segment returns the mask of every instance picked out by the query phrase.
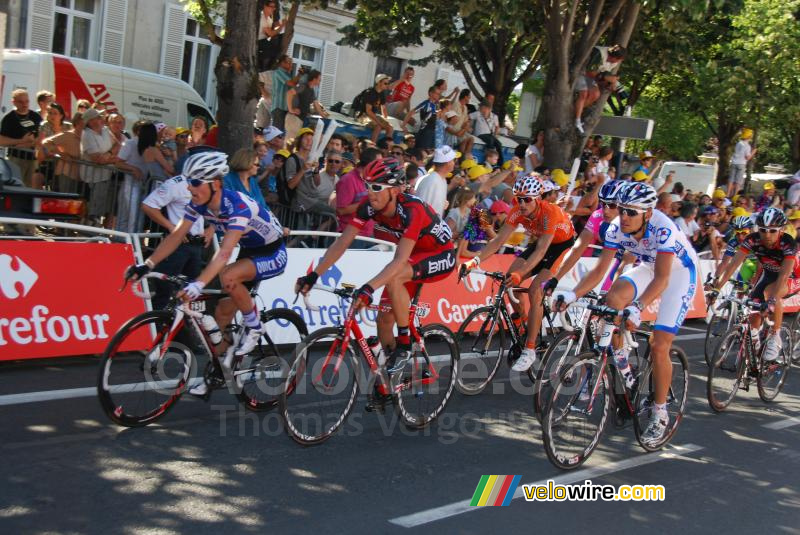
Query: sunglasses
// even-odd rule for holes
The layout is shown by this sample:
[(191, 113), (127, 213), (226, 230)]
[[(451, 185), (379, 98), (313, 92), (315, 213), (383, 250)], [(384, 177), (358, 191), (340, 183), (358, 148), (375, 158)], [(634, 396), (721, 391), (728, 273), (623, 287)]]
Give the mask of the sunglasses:
[(628, 217), (635, 217), (640, 214), (643, 214), (646, 210), (635, 209), (631, 208), (624, 208), (620, 207), (620, 213), (621, 215), (625, 215)]
[(519, 203), (526, 204), (533, 202), (536, 199), (532, 197), (516, 197)]
[(616, 203), (605, 203), (605, 202), (601, 205), (605, 208), (607, 208), (611, 210), (615, 210), (618, 208), (618, 204)]
[(780, 232), (782, 230), (779, 228), (771, 228), (759, 227), (759, 231), (765, 233), (773, 234), (774, 233)]
[(403, 156), (404, 154), (404, 152), (402, 151), (392, 151), (391, 154), (395, 156)]
[(196, 188), (208, 182), (200, 179), (189, 179), (188, 181), (189, 185)]
[(375, 192), (377, 193), (390, 188), (394, 186), (387, 184), (373, 183), (369, 183), (368, 182), (367, 187), (370, 191)]
[(342, 163), (342, 160), (328, 159), (327, 162), (333, 164), (338, 164)]
[(737, 230), (736, 229), (735, 234), (749, 234), (750, 232), (750, 230), (748, 229), (745, 229), (741, 230)]

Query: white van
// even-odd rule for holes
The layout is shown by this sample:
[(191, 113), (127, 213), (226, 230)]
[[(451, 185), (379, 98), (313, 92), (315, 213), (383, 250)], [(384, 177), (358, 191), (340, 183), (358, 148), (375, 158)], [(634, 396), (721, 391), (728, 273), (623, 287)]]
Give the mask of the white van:
[(23, 88), (29, 92), (32, 110), (37, 110), (35, 95), (37, 91), (45, 89), (55, 93), (56, 99), (70, 116), (76, 111), (76, 101), (83, 98), (91, 102), (99, 101), (106, 104), (107, 109), (119, 112), (126, 117), (128, 126), (134, 121), (140, 119), (163, 122), (168, 125), (189, 127), (192, 116), (204, 116), (213, 124), (213, 117), (204, 101), (194, 89), (182, 80), (138, 70), (44, 52), (18, 49), (3, 49), (0, 112), (5, 115), (12, 107), (10, 95), (14, 89)]
[(685, 190), (689, 190), (694, 193), (699, 192), (711, 195), (715, 188), (716, 182), (717, 166), (715, 165), (685, 162), (664, 162), (659, 173), (652, 183), (657, 190), (664, 182), (668, 173), (674, 170), (673, 184), (679, 182), (683, 184)]

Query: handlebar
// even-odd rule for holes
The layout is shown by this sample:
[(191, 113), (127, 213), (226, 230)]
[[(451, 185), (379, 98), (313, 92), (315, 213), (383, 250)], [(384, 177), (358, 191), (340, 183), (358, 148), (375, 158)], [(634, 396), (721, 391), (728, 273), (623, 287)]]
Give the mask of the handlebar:
[[(310, 289), (313, 290), (319, 290), (334, 294), (343, 299), (352, 299), (356, 287), (345, 287), (339, 288), (322, 285), (316, 285)], [(302, 298), (305, 306), (308, 310), (315, 311), (319, 311), (320, 307), (312, 303), (309, 297), (308, 293), (303, 293)], [(360, 318), (364, 324), (370, 327), (376, 327), (376, 323), (369, 320), (366, 315), (364, 307), (359, 312)]]
[[(478, 268), (474, 268), (471, 270), (467, 270), (465, 264), (460, 265), (458, 277), (458, 284), (468, 273), (473, 273), (482, 274), (499, 282), (505, 281), (506, 277), (506, 273), (498, 271), (488, 271)], [(514, 287), (506, 287), (505, 292), (514, 304), (519, 304), (519, 300), (514, 295)]]
[(601, 316), (608, 318), (621, 317), (623, 318), (619, 330), (623, 337), (626, 344), (633, 348), (638, 347), (638, 343), (634, 341), (627, 327), (627, 319), (630, 313), (626, 310), (620, 310), (604, 305), (595, 305), (589, 304), (587, 308)]
[[(182, 287), (192, 281), (188, 277), (181, 275), (172, 275), (156, 272), (150, 272), (135, 281), (124, 280), (125, 281), (120, 291), (124, 290), (129, 282), (131, 283), (131, 291), (137, 296), (143, 299), (148, 299), (152, 297), (152, 294), (148, 294), (139, 289), (141, 286), (141, 282), (145, 279), (154, 279), (164, 281), (178, 287)], [(204, 289), (201, 292), (202, 295), (225, 295), (224, 291), (217, 289)]]

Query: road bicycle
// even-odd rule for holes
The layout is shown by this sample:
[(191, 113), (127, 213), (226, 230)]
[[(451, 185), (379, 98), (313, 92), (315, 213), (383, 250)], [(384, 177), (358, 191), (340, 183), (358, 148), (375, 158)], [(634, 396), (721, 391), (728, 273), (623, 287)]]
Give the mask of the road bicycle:
[[(686, 406), (689, 376), (687, 357), (679, 347), (671, 348), (672, 377), (667, 398), (667, 408), (669, 415), (669, 426), (661, 440), (656, 443), (643, 442), (642, 436), (649, 422), (654, 396), (653, 368), (649, 344), (641, 356), (632, 350), (633, 360), (628, 357), (636, 378), (634, 388), (628, 389), (614, 362), (611, 341), (615, 331), (622, 335), (624, 345), (634, 350), (640, 344), (634, 340), (626, 326), (627, 313), (602, 305), (589, 305), (589, 322), (599, 319), (604, 320), (598, 329), (600, 336), (596, 348), (577, 356), (575, 362), (561, 369), (549, 404), (545, 405), (542, 420), (544, 446), (549, 460), (559, 469), (573, 469), (582, 465), (595, 450), (613, 410), (619, 423), (632, 418), (636, 439), (646, 451), (655, 451), (667, 444), (677, 430)], [(621, 325), (617, 328), (613, 323), (616, 317), (622, 317)]]
[(706, 363), (710, 366), (717, 347), (722, 337), (736, 325), (742, 321), (742, 309), (737, 300), (730, 297), (741, 298), (745, 296), (750, 284), (732, 279), (730, 282), (732, 286), (726, 294), (718, 297), (714, 296), (713, 292), (709, 292), (715, 299), (709, 303), (709, 311), (711, 315), (707, 326), (704, 349)]
[[(204, 380), (209, 387), (206, 401), (212, 390), (227, 386), (244, 406), (253, 411), (265, 411), (275, 407), (280, 393), (281, 368), (290, 360), (294, 346), (308, 333), (304, 320), (294, 311), (281, 308), (261, 311), (261, 320), (266, 329), (258, 347), (248, 355), (236, 356), (235, 349), (244, 330), (234, 322), (224, 333), (220, 333), (212, 317), (204, 314), (208, 300), (227, 296), (222, 290), (204, 289), (201, 298), (193, 302), (183, 302), (175, 296), (188, 282), (187, 277), (151, 272), (142, 278), (163, 280), (170, 285), (171, 297), (165, 309), (147, 311), (126, 322), (113, 336), (101, 358), (97, 382), (98, 399), (106, 415), (116, 424), (132, 427), (148, 425), (165, 415), (187, 389)], [(231, 344), (220, 358), (215, 353), (212, 338), (218, 339), (222, 335)], [(192, 379), (198, 368), (198, 356), (209, 357), (202, 377)], [(281, 338), (292, 343), (277, 343), (267, 331), (281, 329)], [(140, 288), (141, 281), (131, 287), (138, 297), (149, 298)], [(257, 285), (250, 292), (254, 297), (257, 292)], [(215, 327), (207, 330), (205, 324)]]
[[(743, 309), (736, 324), (720, 341), (708, 371), (707, 382), (707, 397), (710, 407), (716, 412), (721, 412), (729, 406), (740, 387), (748, 392), (751, 383), (755, 379), (759, 397), (765, 402), (772, 402), (780, 392), (786, 380), (791, 363), (790, 354), (792, 338), (788, 328), (782, 326), (780, 333), (783, 345), (775, 361), (764, 361), (763, 356), (766, 344), (765, 340), (767, 328), (775, 325), (765, 316), (769, 305), (753, 299), (732, 297), (728, 299), (735, 302)], [(764, 319), (762, 326), (755, 338), (749, 323), (749, 312), (759, 312)]]
[[(403, 424), (412, 430), (426, 427), (444, 411), (454, 389), (459, 357), (458, 349), (452, 330), (441, 324), (420, 325), (420, 320), (430, 309), (418, 304), (419, 290), (412, 300), (409, 311), (409, 326), (412, 350), (408, 357), (394, 363), (387, 363), (376, 337), (365, 338), (357, 319), (356, 308), (352, 303), (355, 286), (343, 283), (339, 288), (317, 285), (312, 289), (332, 293), (339, 298), (340, 310), (347, 311), (341, 325), (313, 331), (297, 348), (293, 363), (287, 370), (280, 399), (280, 409), (286, 431), (293, 440), (303, 445), (317, 445), (329, 439), (346, 421), (355, 404), (360, 384), (367, 397), (366, 411), (383, 412), (386, 404), (391, 403)], [(367, 322), (366, 311), (390, 311), (391, 307), (371, 305), (361, 310), (361, 322)], [(317, 309), (304, 294), (305, 305), (311, 309)], [(366, 369), (362, 369), (361, 361), (366, 363)]]

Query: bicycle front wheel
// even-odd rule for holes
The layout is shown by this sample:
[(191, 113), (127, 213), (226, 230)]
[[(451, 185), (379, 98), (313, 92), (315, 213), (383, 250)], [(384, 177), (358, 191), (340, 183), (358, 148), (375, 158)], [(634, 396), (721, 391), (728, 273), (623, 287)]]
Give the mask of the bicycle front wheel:
[(554, 388), (551, 401), (546, 405), (542, 419), (544, 447), (549, 460), (559, 469), (574, 469), (582, 465), (594, 451), (598, 444), (610, 413), (611, 400), (609, 379), (601, 359), (592, 351), (583, 353), (578, 356), (579, 361), (563, 370)]
[(537, 420), (541, 423), (545, 407), (552, 399), (554, 387), (563, 371), (576, 362), (576, 356), (580, 348), (576, 348), (580, 334), (575, 331), (564, 331), (552, 342), (542, 357), (541, 365), (536, 372), (533, 365), (528, 372), (529, 376), (534, 375), (531, 379), (533, 383), (533, 407)]
[(732, 304), (727, 301), (722, 307), (714, 313), (707, 327), (705, 340), (704, 353), (707, 365), (710, 366), (716, 350), (716, 348), (723, 336), (733, 327), (732, 322), (735, 321)]
[(292, 364), (286, 371), (279, 400), (280, 411), (287, 434), (298, 443), (304, 445), (317, 445), (329, 439), (342, 425), (353, 408), (357, 395), (358, 384), (357, 379), (358, 367), (355, 350), (351, 343), (343, 348), (340, 328), (331, 327), (314, 331), (297, 347)]
[(653, 382), (652, 371), (652, 361), (648, 359), (644, 369), (638, 375), (638, 387), (633, 399), (634, 409), (636, 413), (634, 420), (634, 430), (637, 441), (646, 451), (657, 451), (670, 441), (676, 431), (684, 412), (688, 397), (689, 372), (688, 360), (684, 351), (678, 347), (673, 347), (669, 353), (672, 370), (671, 380), (667, 395), (666, 405), (669, 418), (668, 428), (661, 440), (656, 444), (646, 444), (641, 438), (649, 422), (654, 401), (655, 386)]
[(454, 390), (458, 368), (459, 352), (452, 331), (442, 324), (428, 324), (419, 329), (421, 343), (419, 347), (415, 347), (412, 355), (401, 369), (394, 372), (391, 377), (392, 395), (395, 409), (405, 426), (414, 429), (426, 427), (443, 412)]
[(497, 309), (491, 306), (486, 306), (473, 311), (460, 326), (456, 337), (458, 341), (460, 353), (456, 387), (461, 394), (468, 395), (475, 395), (481, 393), (492, 380), (498, 370), (506, 351), (505, 342), (506, 336), (503, 320)]
[(734, 398), (738, 390), (744, 370), (747, 349), (741, 330), (735, 329), (724, 336), (718, 346), (707, 376), (707, 397), (710, 407), (716, 412), (720, 412), (726, 409)]
[(237, 358), (234, 365), (233, 373), (237, 398), (247, 408), (254, 411), (267, 411), (276, 407), (283, 388), (282, 378), (288, 366), (292, 365), (295, 347), (308, 335), (308, 329), (302, 317), (291, 309), (277, 308), (267, 311), (263, 311), (261, 319), (266, 333), (262, 338), (262, 343), (252, 353)]
[(105, 413), (114, 422), (123, 426), (134, 427), (147, 425), (163, 416), (179, 399), (190, 376), (194, 360), (192, 350), (176, 341), (171, 330), (174, 314), (168, 311), (148, 311), (130, 320), (119, 329), (110, 342), (101, 359), (97, 385), (98, 398)]
[(796, 365), (800, 365), (800, 312), (795, 314), (791, 324), (790, 331), (792, 343), (791, 352), (791, 362)]
[(789, 371), (791, 359), (789, 353), (791, 349), (791, 336), (787, 328), (781, 327), (780, 334), (783, 342), (783, 346), (778, 353), (777, 359), (773, 361), (765, 361), (763, 358), (763, 350), (759, 366), (759, 371), (757, 379), (757, 388), (759, 396), (764, 402), (771, 402), (775, 399), (782, 389)]

